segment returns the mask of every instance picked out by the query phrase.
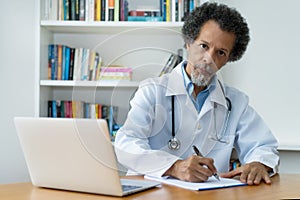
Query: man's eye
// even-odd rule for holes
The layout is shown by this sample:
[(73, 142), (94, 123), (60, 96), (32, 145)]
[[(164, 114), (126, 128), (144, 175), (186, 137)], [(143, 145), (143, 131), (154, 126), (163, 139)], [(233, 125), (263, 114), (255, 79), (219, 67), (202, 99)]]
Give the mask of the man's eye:
[(209, 47), (205, 44), (200, 44), (200, 47), (204, 49), (207, 49)]
[(223, 51), (219, 51), (218, 55), (219, 54), (221, 56), (226, 56), (226, 53)]

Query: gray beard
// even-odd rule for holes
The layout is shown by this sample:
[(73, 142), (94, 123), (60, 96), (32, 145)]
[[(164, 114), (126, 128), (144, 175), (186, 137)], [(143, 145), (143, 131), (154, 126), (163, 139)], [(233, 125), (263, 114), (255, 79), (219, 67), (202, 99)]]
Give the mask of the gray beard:
[(191, 79), (192, 83), (193, 83), (198, 86), (207, 86), (210, 82), (212, 77), (210, 77), (208, 78), (201, 74), (196, 75), (194, 71), (192, 71), (191, 75)]

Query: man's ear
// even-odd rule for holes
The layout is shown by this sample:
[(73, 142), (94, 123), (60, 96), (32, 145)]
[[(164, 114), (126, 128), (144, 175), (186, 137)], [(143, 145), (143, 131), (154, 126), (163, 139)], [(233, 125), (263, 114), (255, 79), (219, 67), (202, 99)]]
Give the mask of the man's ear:
[(185, 45), (187, 50), (189, 50), (190, 46), (190, 43), (186, 43)]

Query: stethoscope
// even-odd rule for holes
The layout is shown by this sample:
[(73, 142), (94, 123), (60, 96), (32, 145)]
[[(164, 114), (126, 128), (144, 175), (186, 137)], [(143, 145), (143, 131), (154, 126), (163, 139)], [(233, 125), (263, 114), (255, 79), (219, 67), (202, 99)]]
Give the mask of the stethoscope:
[[(229, 98), (225, 96), (225, 92), (222, 85), (218, 79), (218, 81), (221, 87), (223, 94), (225, 98), (228, 109), (227, 112), (226, 117), (223, 128), (221, 134), (218, 134), (216, 126), (216, 119), (215, 108), (214, 111), (214, 121), (215, 127), (214, 125), (215, 133), (216, 134), (208, 136), (210, 139), (223, 143), (227, 143), (229, 142), (225, 139), (225, 134), (227, 130), (229, 120), (232, 107), (232, 106), (231, 102)], [(174, 95), (171, 96), (172, 115), (172, 137), (168, 142), (168, 148), (171, 150), (179, 150), (181, 146), (181, 144), (179, 140), (175, 137), (175, 121), (174, 102)]]

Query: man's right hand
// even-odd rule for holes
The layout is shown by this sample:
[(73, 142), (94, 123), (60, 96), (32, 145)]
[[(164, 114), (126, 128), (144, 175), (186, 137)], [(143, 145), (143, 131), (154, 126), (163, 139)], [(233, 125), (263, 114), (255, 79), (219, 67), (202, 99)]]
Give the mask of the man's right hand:
[(214, 160), (211, 158), (206, 158), (194, 155), (193, 155), (185, 160), (177, 160), (164, 174), (164, 176), (171, 176), (179, 179), (182, 180), (190, 182), (201, 182), (205, 181), (215, 173), (217, 172), (217, 171), (214, 165)]

